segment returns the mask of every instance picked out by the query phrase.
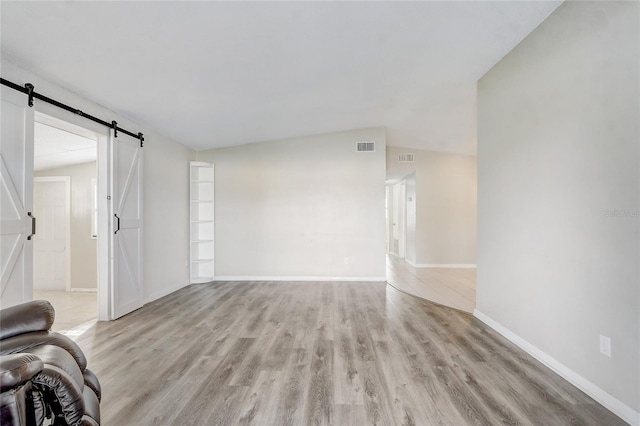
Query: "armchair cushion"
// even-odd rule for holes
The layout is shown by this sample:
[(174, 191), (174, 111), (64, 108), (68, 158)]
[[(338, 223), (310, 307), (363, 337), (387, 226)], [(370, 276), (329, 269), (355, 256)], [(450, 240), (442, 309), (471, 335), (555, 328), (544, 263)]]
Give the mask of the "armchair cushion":
[(83, 392), (83, 397), (85, 409), (85, 417), (89, 417), (99, 424), (100, 422), (100, 412), (99, 401), (95, 393), (89, 388), (85, 385)]
[[(29, 410), (27, 406), (30, 402), (31, 388), (30, 382), (16, 388), (0, 393), (0, 424), (5, 425), (17, 426), (28, 425), (31, 423), (31, 418), (36, 416), (28, 414)], [(37, 419), (45, 420), (43, 415)], [(40, 420), (37, 424), (41, 424)]]
[(31, 379), (44, 370), (44, 365), (39, 358), (31, 354), (14, 354), (12, 355), (0, 356), (0, 424), (15, 425), (22, 425), (41, 424), (45, 417), (45, 408), (40, 394), (32, 391)]
[(55, 312), (52, 306), (49, 302), (42, 300), (36, 300), (0, 310), (0, 340), (21, 334), (37, 331), (46, 331), (50, 329), (54, 321), (55, 316)]
[(0, 392), (4, 392), (23, 384), (27, 382), (36, 374), (43, 370), (43, 362), (35, 355), (24, 353), (26, 354), (17, 354), (2, 356), (0, 358)]
[(92, 389), (100, 402), (101, 399), (101, 386), (97, 377), (91, 370), (85, 369), (83, 372), (84, 381), (85, 385)]
[(53, 365), (45, 364), (44, 370), (32, 379), (33, 387), (41, 392), (44, 398), (57, 406), (55, 411), (61, 413), (66, 423), (70, 425), (74, 425), (80, 422), (85, 410), (83, 394), (83, 385), (78, 383), (65, 371)]
[(57, 367), (61, 369), (71, 376), (76, 383), (80, 384), (84, 384), (84, 378), (75, 360), (66, 350), (54, 345), (41, 345), (41, 346), (30, 348), (28, 352), (41, 359), (45, 366), (48, 364)]
[(86, 369), (87, 360), (79, 346), (72, 340), (61, 334), (49, 331), (54, 319), (54, 310), (47, 301), (34, 301), (0, 310), (0, 386), (2, 390), (0, 397), (1, 424), (26, 425), (42, 425), (46, 417), (51, 419), (52, 424), (62, 424), (95, 426), (100, 424), (100, 413), (99, 406), (101, 395), (100, 383), (94, 373)]
[[(52, 345), (60, 347), (64, 349), (74, 357), (82, 372), (87, 367), (87, 361), (85, 355), (77, 344), (66, 336), (55, 332), (45, 331), (38, 331), (19, 335), (16, 335), (0, 341), (0, 355), (4, 355), (23, 352), (31, 352), (31, 348), (38, 347), (42, 345)], [(0, 329), (4, 328), (4, 324), (1, 324)]]

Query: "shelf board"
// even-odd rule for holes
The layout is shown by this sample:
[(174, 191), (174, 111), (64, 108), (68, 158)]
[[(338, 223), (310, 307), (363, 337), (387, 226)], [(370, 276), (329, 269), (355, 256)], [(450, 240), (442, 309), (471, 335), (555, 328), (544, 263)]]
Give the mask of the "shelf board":
[(191, 200), (192, 203), (212, 203), (215, 201), (211, 200)]
[(195, 259), (191, 260), (191, 263), (202, 263), (213, 262), (213, 258), (207, 258), (205, 259)]
[(193, 220), (190, 222), (195, 223), (211, 223), (215, 221), (213, 220)]
[(201, 179), (193, 179), (195, 180), (191, 180), (191, 182), (196, 183), (214, 183), (214, 181), (213, 180)]
[(204, 243), (213, 242), (213, 240), (191, 240), (192, 243)]

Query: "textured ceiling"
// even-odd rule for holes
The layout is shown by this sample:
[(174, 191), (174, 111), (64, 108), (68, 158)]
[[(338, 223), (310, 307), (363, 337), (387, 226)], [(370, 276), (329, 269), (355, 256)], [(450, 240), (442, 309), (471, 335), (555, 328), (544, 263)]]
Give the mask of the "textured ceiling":
[(387, 126), (389, 145), (471, 154), (476, 153), (476, 81), (549, 15), (559, 5), (560, 1), (336, 2), (1, 2), (1, 45), (4, 56), (58, 84), (192, 148), (203, 149), (372, 126)]

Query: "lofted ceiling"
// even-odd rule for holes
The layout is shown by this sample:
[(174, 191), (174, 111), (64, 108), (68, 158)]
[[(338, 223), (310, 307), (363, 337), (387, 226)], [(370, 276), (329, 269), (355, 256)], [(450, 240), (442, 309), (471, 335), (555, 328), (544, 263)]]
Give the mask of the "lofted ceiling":
[(47, 2), (1, 1), (1, 46), (3, 56), (70, 90), (196, 150), (374, 126), (387, 126), (389, 145), (475, 155), (476, 151), (476, 81), (550, 14), (562, 1), (305, 2), (213, 2), (207, 1)]

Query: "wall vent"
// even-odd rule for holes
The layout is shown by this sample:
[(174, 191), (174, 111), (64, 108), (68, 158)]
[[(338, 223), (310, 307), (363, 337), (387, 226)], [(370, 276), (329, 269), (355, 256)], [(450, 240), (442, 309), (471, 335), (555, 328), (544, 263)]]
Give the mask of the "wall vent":
[(398, 162), (414, 162), (414, 154), (412, 153), (399, 153), (398, 156)]
[(362, 142), (357, 142), (356, 144), (356, 148), (357, 152), (374, 152), (375, 150), (375, 142), (371, 141), (364, 141)]

